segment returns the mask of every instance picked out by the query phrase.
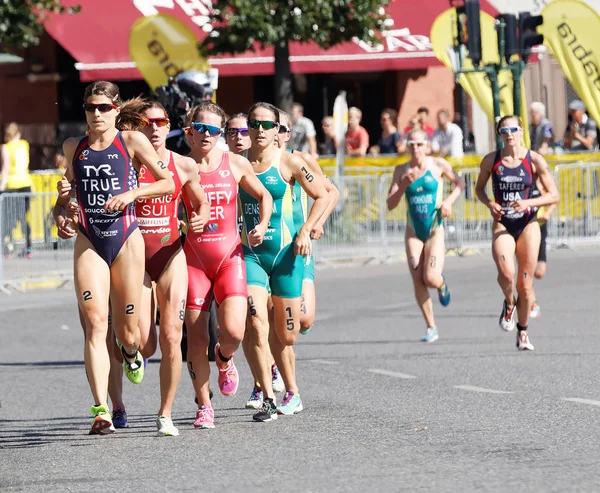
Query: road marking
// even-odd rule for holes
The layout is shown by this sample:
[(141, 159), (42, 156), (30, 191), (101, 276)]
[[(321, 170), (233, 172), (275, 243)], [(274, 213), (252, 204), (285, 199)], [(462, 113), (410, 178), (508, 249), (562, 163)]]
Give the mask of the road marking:
[(392, 309), (399, 309), (404, 308), (411, 307), (415, 306), (415, 301), (410, 301), (412, 302), (404, 302), (385, 305), (380, 306), (377, 308), (385, 310)]
[(388, 376), (389, 376), (401, 379), (412, 379), (417, 378), (414, 376), (402, 373), (387, 370), (377, 369), (369, 369), (368, 371), (372, 373)]
[(483, 393), (502, 394), (510, 394), (513, 392), (507, 391), (503, 391), (491, 389), (468, 385), (459, 385), (453, 387), (455, 388), (468, 391)]
[(600, 406), (600, 401), (587, 399), (575, 398), (561, 398), (561, 400), (578, 403), (596, 406)]
[(313, 359), (309, 360), (306, 360), (313, 363), (315, 363), (327, 365), (338, 365), (339, 363), (338, 361), (334, 361), (321, 359)]

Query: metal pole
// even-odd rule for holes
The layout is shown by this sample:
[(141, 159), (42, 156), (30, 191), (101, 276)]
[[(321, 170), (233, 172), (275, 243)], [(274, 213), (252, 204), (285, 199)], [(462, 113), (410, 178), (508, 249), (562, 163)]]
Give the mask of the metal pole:
[(521, 116), (521, 79), (523, 66), (520, 60), (511, 65), (511, 69), (513, 78), (513, 111), (516, 116)]
[[(494, 126), (499, 119), (501, 111), (500, 106), (499, 86), (498, 79), (498, 72), (496, 67), (490, 64), (489, 69), (488, 76), (490, 80), (492, 91), (494, 114)], [(501, 137), (496, 133), (496, 144), (498, 149), (502, 149), (503, 145)]]

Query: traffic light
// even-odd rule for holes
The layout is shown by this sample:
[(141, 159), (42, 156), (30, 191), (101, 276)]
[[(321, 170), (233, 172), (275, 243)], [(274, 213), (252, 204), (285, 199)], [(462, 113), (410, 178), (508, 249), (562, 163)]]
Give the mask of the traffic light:
[(464, 6), (467, 19), (467, 48), (471, 59), (474, 66), (478, 66), (482, 60), (482, 47), (480, 21), (480, 5), (479, 0), (465, 0)]
[[(504, 39), (505, 43), (504, 48), (504, 56), (506, 63), (510, 63), (511, 57), (519, 53), (519, 49), (517, 31), (517, 17), (512, 14), (499, 14), (496, 18), (497, 24), (504, 24)], [(500, 44), (500, 33), (498, 33), (498, 53), (501, 54), (502, 52)]]
[(544, 41), (544, 36), (538, 33), (536, 27), (543, 24), (543, 17), (540, 15), (533, 16), (528, 12), (521, 12), (519, 15), (519, 53), (523, 61), (527, 64), (527, 58), (531, 55), (532, 47), (542, 44)]

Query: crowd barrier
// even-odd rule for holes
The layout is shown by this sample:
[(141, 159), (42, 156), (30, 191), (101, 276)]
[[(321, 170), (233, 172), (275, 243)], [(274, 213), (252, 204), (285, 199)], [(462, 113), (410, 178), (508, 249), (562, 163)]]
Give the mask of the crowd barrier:
[[(313, 243), (317, 262), (327, 262), (358, 259), (375, 259), (381, 261), (400, 256), (404, 251), (404, 234), (407, 223), (407, 213), (404, 199), (394, 211), (387, 211), (387, 194), (391, 183), (393, 166), (377, 166), (374, 172), (368, 164), (354, 167), (357, 174), (334, 178), (340, 191), (340, 203), (326, 224), (324, 238)], [(12, 289), (25, 289), (29, 283), (65, 281), (72, 278), (72, 241), (58, 240), (51, 213), (56, 196), (56, 183), (61, 174), (51, 173), (35, 177), (33, 194), (0, 193), (0, 226), (3, 254), (0, 258), (0, 290), (6, 292)], [(600, 242), (600, 162), (579, 162), (554, 163), (553, 170), (561, 201), (549, 223), (549, 245), (556, 247)], [(491, 216), (488, 209), (476, 199), (475, 187), (479, 171), (478, 162), (472, 158), (472, 166), (459, 166), (459, 172), (465, 180), (466, 190), (455, 203), (451, 217), (445, 220), (446, 248), (460, 254), (471, 249), (489, 248), (491, 240)], [(31, 234), (33, 251), (30, 258), (25, 250), (28, 226)], [(451, 184), (445, 183), (445, 194), (450, 193)], [(488, 195), (491, 196), (491, 187), (488, 183)]]

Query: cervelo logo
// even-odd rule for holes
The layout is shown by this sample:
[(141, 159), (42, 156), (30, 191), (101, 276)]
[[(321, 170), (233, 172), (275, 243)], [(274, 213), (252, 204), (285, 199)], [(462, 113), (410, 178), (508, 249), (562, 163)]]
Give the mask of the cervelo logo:
[(221, 170), (220, 169), (219, 174), (221, 177), (222, 178), (226, 178), (230, 176), (231, 174), (232, 173), (228, 170)]
[(168, 228), (160, 228), (156, 229), (140, 229), (141, 233), (144, 234), (161, 234), (170, 233), (170, 229)]

